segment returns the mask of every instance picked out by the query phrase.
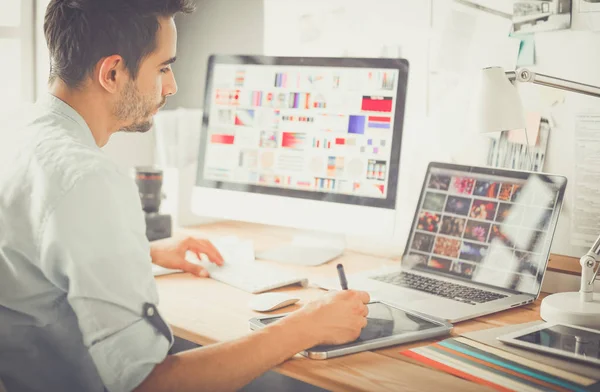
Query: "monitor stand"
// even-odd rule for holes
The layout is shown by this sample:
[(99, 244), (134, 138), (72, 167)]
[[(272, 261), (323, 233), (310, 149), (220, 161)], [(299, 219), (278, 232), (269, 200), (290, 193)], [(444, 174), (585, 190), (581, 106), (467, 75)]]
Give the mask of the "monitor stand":
[(256, 258), (261, 259), (275, 261), (287, 264), (301, 265), (306, 266), (318, 266), (336, 258), (342, 255), (346, 246), (345, 235), (338, 234), (318, 233), (309, 232), (300, 234), (294, 236), (292, 242), (281, 246), (265, 250), (256, 254)]

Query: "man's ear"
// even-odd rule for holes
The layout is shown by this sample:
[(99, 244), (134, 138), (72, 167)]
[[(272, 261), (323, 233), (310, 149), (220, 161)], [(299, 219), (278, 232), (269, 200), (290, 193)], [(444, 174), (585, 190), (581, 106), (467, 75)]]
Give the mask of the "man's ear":
[(118, 90), (118, 86), (124, 83), (124, 82), (127, 77), (123, 59), (120, 55), (114, 55), (101, 59), (98, 65), (98, 73), (97, 77), (100, 84), (107, 92), (114, 93)]

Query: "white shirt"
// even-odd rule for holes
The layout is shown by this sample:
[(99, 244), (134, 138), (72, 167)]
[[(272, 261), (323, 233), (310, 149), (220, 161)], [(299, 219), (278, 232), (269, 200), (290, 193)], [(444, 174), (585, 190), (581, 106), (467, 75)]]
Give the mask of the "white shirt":
[[(159, 300), (152, 272), (149, 244), (145, 236), (145, 223), (136, 186), (128, 174), (120, 170), (96, 145), (90, 130), (81, 116), (63, 101), (49, 95), (26, 114), (23, 126), (15, 127), (0, 118), (0, 378), (8, 391), (128, 391), (139, 385), (157, 364), (163, 361), (172, 343), (172, 334), (154, 307)], [(147, 313), (153, 317), (144, 317), (144, 306), (154, 308)]]

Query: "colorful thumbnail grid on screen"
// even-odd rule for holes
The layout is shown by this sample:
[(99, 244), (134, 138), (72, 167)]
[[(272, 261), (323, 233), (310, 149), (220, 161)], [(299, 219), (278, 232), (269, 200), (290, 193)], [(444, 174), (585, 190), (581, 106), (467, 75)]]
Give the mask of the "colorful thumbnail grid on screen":
[(413, 266), (437, 271), (470, 279), (478, 272), (496, 273), (502, 286), (509, 288), (526, 288), (533, 284), (539, 269), (546, 262), (544, 253), (547, 249), (548, 230), (556, 200), (557, 192), (522, 192), (526, 181), (522, 180), (432, 172), (428, 177), (415, 222), (408, 253)]
[(388, 195), (398, 81), (398, 70), (353, 68), (215, 64), (209, 123), (203, 173), (204, 179), (317, 192), (325, 192), (385, 199)]

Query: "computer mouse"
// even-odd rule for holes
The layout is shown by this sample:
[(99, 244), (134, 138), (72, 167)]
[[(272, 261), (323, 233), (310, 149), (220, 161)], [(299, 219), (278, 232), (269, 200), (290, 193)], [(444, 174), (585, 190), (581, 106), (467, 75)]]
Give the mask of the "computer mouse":
[(296, 303), (301, 299), (285, 293), (264, 293), (255, 295), (249, 302), (248, 304), (251, 309), (262, 312), (267, 312), (282, 308)]

